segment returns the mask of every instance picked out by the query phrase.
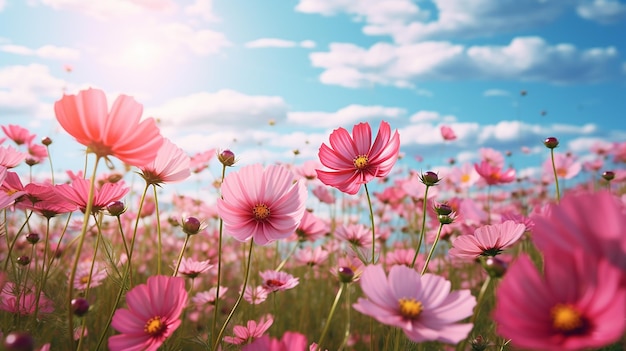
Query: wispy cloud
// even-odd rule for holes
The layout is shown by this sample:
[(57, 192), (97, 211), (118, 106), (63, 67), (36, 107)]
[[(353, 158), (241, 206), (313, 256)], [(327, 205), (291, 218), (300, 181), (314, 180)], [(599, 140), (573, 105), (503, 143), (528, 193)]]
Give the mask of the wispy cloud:
[(29, 48), (25, 46), (12, 44), (0, 45), (0, 51), (17, 55), (34, 56), (47, 59), (66, 60), (76, 60), (80, 58), (80, 51), (72, 48), (55, 46), (56, 45), (45, 45), (35, 49)]
[(291, 48), (295, 47), (308, 48), (314, 48), (316, 45), (314, 41), (309, 40), (305, 40), (298, 42), (289, 40), (274, 38), (261, 38), (245, 43), (245, 47), (250, 48)]
[(402, 116), (406, 113), (405, 109), (394, 107), (374, 106), (354, 105), (350, 105), (333, 112), (322, 112), (318, 111), (302, 112), (290, 112), (287, 117), (288, 121), (295, 124), (312, 126), (320, 128), (327, 128), (343, 126), (344, 127), (351, 127), (351, 125), (359, 121), (364, 121), (374, 119), (393, 119)]

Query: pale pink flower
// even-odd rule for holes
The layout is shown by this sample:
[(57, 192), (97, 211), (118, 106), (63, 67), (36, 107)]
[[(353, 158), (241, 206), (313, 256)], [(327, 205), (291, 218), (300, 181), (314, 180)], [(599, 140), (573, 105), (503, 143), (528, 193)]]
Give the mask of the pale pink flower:
[(26, 154), (22, 153), (11, 146), (0, 146), (0, 166), (8, 168), (13, 168), (19, 165), (26, 158)]
[(108, 340), (108, 348), (113, 351), (156, 351), (174, 332), (181, 324), (180, 316), (187, 301), (187, 293), (185, 286), (184, 279), (179, 277), (157, 276), (150, 276), (145, 284), (137, 285), (126, 294), (126, 301), (128, 309), (116, 309), (111, 325), (122, 334), (111, 336)]
[(482, 226), (476, 229), (472, 235), (462, 235), (457, 237), (452, 243), (453, 247), (449, 250), (448, 254), (452, 257), (463, 259), (475, 259), (481, 256), (495, 256), (505, 249), (510, 247), (517, 242), (526, 230), (526, 225), (509, 220), (502, 223)]
[(514, 169), (510, 168), (504, 172), (501, 166), (495, 165), (488, 161), (484, 160), (478, 164), (474, 164), (475, 169), (478, 174), (484, 179), (487, 184), (492, 185), (514, 182), (516, 174)]
[(479, 152), (481, 160), (485, 161), (491, 165), (499, 168), (503, 168), (505, 163), (504, 160), (504, 155), (499, 151), (492, 148), (479, 148)]
[(271, 315), (266, 315), (257, 322), (253, 320), (249, 320), (245, 326), (237, 325), (233, 328), (233, 332), (236, 336), (225, 336), (223, 339), (224, 342), (238, 345), (251, 342), (258, 338), (262, 337), (269, 328), (273, 323), (273, 319)]
[[(115, 183), (105, 183), (99, 188), (94, 188), (92, 209), (92, 213), (96, 213), (105, 209), (112, 202), (120, 200), (129, 192), (130, 188), (125, 185), (124, 182), (119, 182)], [(58, 193), (69, 201), (75, 204), (84, 212), (87, 206), (90, 188), (90, 181), (86, 179), (75, 178), (71, 184), (64, 184), (56, 185), (56, 190)]]
[(302, 264), (312, 266), (320, 265), (326, 261), (329, 255), (329, 252), (325, 250), (320, 246), (314, 248), (310, 247), (306, 247), (298, 251), (294, 256), (297, 261)]
[(259, 273), (263, 281), (262, 285), (268, 292), (272, 292), (283, 291), (293, 288), (299, 284), (299, 278), (296, 278), (292, 275), (283, 271), (267, 270)]
[(155, 184), (179, 182), (185, 180), (191, 175), (190, 166), (190, 157), (180, 148), (165, 137), (158, 153), (152, 162), (145, 165), (140, 166), (141, 171), (141, 175), (148, 184)]
[(215, 157), (216, 153), (216, 149), (210, 149), (206, 151), (200, 152), (195, 154), (190, 157), (190, 167), (194, 173), (199, 173), (205, 169), (209, 166), (209, 162)]
[(334, 233), (335, 237), (357, 247), (371, 247), (372, 243), (372, 232), (370, 228), (362, 224), (349, 224), (345, 225), (337, 225)]
[[(217, 287), (213, 287), (206, 291), (198, 292), (195, 296), (190, 299), (195, 304), (199, 306), (210, 305), (215, 305), (215, 301), (217, 300)], [(220, 298), (224, 298), (223, 297), (229, 289), (226, 287), (220, 286), (219, 292), (220, 294)]]
[[(555, 251), (551, 250), (544, 252), (544, 275), (540, 274), (531, 259), (525, 254), (521, 256), (511, 265), (499, 284), (496, 293), (496, 304), (493, 316), (499, 335), (511, 340), (513, 346), (524, 349), (556, 351), (597, 349), (619, 340), (626, 329), (626, 287), (619, 285), (625, 274), (610, 264), (600, 256), (586, 256), (581, 250), (565, 251)], [(552, 232), (560, 240), (568, 240)]]
[(476, 300), (467, 289), (451, 292), (451, 283), (442, 277), (428, 273), (422, 275), (406, 266), (392, 266), (387, 277), (381, 265), (371, 265), (366, 267), (361, 278), (361, 287), (366, 298), (360, 298), (353, 306), (356, 310), (373, 318), (384, 324), (401, 328), (409, 339), (415, 342), (434, 341), (455, 344), (466, 338), (472, 328), (472, 323), (456, 323), (472, 315)]
[(296, 332), (287, 331), (283, 335), (281, 339), (271, 338), (267, 335), (262, 336), (251, 343), (243, 346), (242, 351), (305, 351), (308, 349), (306, 336)]
[(328, 204), (334, 204), (336, 200), (334, 195), (331, 192), (327, 186), (323, 185), (318, 185), (313, 188), (312, 193), (318, 198), (320, 202)]
[(307, 160), (302, 165), (295, 167), (294, 172), (309, 181), (317, 179), (317, 169), (321, 168), (321, 163), (317, 160)]
[(305, 211), (301, 221), (296, 231), (297, 236), (300, 241), (307, 241), (314, 242), (319, 239), (329, 232), (329, 227), (328, 223), (309, 212)]
[(319, 150), (319, 158), (321, 163), (331, 171), (317, 170), (318, 178), (325, 184), (336, 188), (345, 193), (353, 195), (357, 193), (362, 185), (377, 177), (381, 178), (387, 176), (398, 159), (400, 144), (400, 139), (397, 130), (392, 136), (390, 125), (382, 120), (376, 138), (372, 144), (372, 132), (369, 123), (359, 123), (353, 127), (352, 137), (345, 128), (334, 129), (329, 138), (330, 147), (323, 143)]
[(239, 241), (245, 241), (252, 237), (257, 244), (265, 245), (276, 240), (287, 238), (295, 232), (304, 214), (307, 191), (303, 182), (297, 181), (293, 173), (282, 166), (276, 165), (271, 165), (264, 169), (262, 165), (256, 164), (242, 168), (237, 172), (229, 173), (225, 178), (222, 185), (222, 197), (217, 199), (217, 208), (219, 216), (223, 219), (225, 231)]
[(267, 298), (269, 294), (268, 290), (261, 286), (251, 287), (253, 286), (247, 286), (244, 292), (244, 296), (243, 297), (248, 303), (253, 304), (260, 304), (264, 302)]
[[(194, 259), (190, 258), (182, 258), (178, 272), (180, 274), (190, 278), (194, 278), (198, 276), (198, 275), (207, 271), (213, 267), (213, 265), (209, 263), (209, 260), (202, 261), (198, 261)], [(176, 262), (175, 260), (174, 264), (175, 266)]]
[(76, 272), (74, 282), (74, 288), (81, 290), (87, 289), (87, 285), (89, 282), (89, 287), (92, 288), (101, 285), (104, 280), (108, 277), (108, 273), (99, 261), (93, 262), (93, 271), (92, 268), (92, 264), (91, 260), (86, 260), (79, 263)]
[(100, 157), (115, 156), (128, 165), (141, 166), (146, 165), (154, 160), (163, 141), (162, 137), (154, 119), (150, 118), (140, 121), (143, 110), (143, 106), (127, 95), (119, 95), (108, 112), (106, 96), (102, 90), (92, 88), (80, 91), (77, 95), (64, 95), (54, 106), (57, 120), (64, 129), (80, 143), (86, 146), (88, 151), (93, 153)]
[[(554, 167), (556, 170), (557, 176), (562, 179), (570, 179), (574, 177), (579, 174), (582, 169), (582, 164), (574, 159), (574, 157), (566, 154), (560, 153), (554, 153)], [(554, 181), (554, 171), (551, 158), (547, 158), (542, 165), (543, 171), (543, 179), (550, 181)]]
[[(13, 282), (7, 282), (2, 288), (0, 295), (0, 309), (11, 313), (23, 315), (30, 315), (35, 313), (37, 300), (35, 290), (33, 287), (25, 288), (22, 286), (18, 289)], [(47, 314), (54, 312), (54, 302), (47, 298), (42, 290), (38, 303), (38, 312)]]
[(18, 125), (8, 124), (10, 125), (4, 126), (3, 124), (2, 129), (7, 136), (9, 138), (14, 141), (17, 145), (30, 144), (36, 136), (35, 134), (31, 134), (27, 129)]
[(440, 131), (442, 136), (444, 140), (448, 141), (455, 140), (457, 137), (451, 127), (444, 125), (443, 124), (440, 128)]

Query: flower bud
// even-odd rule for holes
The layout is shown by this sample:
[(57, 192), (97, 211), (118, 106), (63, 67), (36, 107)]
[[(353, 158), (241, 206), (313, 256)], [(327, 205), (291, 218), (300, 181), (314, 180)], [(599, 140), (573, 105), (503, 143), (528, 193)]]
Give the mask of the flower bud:
[(31, 259), (30, 256), (24, 255), (17, 257), (17, 259), (16, 260), (19, 265), (26, 266), (30, 263)]
[(502, 277), (506, 272), (508, 268), (508, 264), (500, 259), (496, 257), (487, 257), (483, 262), (483, 266), (487, 272), (491, 277), (498, 278)]
[(439, 204), (436, 204), (434, 207), (435, 212), (439, 215), (446, 215), (444, 216), (450, 215), (453, 211), (452, 207), (450, 205), (443, 203)]
[(125, 205), (122, 201), (115, 201), (110, 203), (107, 207), (107, 210), (111, 216), (119, 216), (124, 213), (127, 209)]
[(352, 269), (348, 267), (339, 267), (338, 270), (338, 274), (339, 280), (343, 283), (349, 283), (353, 281), (354, 277), (354, 273)]
[(232, 166), (236, 163), (235, 154), (230, 150), (227, 149), (222, 151), (218, 154), (218, 160), (225, 166)]
[(41, 143), (45, 146), (48, 146), (52, 144), (52, 139), (48, 137), (44, 137), (41, 139)]
[(438, 215), (438, 219), (441, 224), (450, 224), (454, 222), (455, 217), (450, 215)]
[(81, 317), (85, 315), (88, 311), (90, 306), (86, 299), (78, 297), (79, 298), (76, 298), (72, 299), (71, 304), (72, 311), (76, 316)]
[(437, 173), (435, 173), (431, 171), (427, 171), (419, 176), (420, 179), (422, 183), (428, 186), (433, 186), (437, 184), (440, 180)]
[(556, 148), (558, 146), (559, 142), (557, 138), (555, 137), (549, 137), (544, 140), (544, 144), (547, 148), (552, 149)]
[(474, 351), (482, 351), (486, 350), (489, 346), (489, 342), (480, 335), (476, 336), (471, 342), (471, 350)]
[(30, 334), (23, 332), (10, 332), (6, 337), (4, 341), (4, 346), (6, 350), (13, 351), (33, 351), (35, 346), (34, 340)]
[(35, 244), (40, 241), (40, 237), (38, 233), (30, 233), (26, 235), (26, 240), (30, 243), (34, 245)]
[(610, 181), (614, 179), (615, 177), (615, 173), (612, 171), (606, 171), (604, 172), (603, 172), (602, 176), (606, 181)]
[(187, 234), (188, 235), (194, 235), (198, 233), (200, 231), (201, 227), (201, 222), (195, 217), (188, 217), (183, 220), (182, 226), (183, 232)]

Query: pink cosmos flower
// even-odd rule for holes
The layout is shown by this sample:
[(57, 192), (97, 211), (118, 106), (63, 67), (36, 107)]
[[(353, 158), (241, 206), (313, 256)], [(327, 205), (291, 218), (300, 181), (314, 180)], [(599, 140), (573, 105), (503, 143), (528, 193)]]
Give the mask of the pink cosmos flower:
[(145, 284), (137, 285), (126, 294), (126, 302), (129, 309), (118, 309), (115, 313), (111, 325), (122, 334), (111, 336), (108, 340), (109, 349), (113, 351), (156, 351), (167, 338), (171, 336), (181, 323), (180, 315), (187, 301), (187, 293), (185, 286), (184, 279), (179, 277), (157, 276), (150, 276)]
[(448, 141), (455, 140), (457, 137), (451, 127), (444, 125), (443, 124), (440, 128), (440, 131), (442, 136), (444, 140)]
[(509, 220), (502, 223), (482, 226), (476, 229), (473, 235), (462, 235), (457, 237), (452, 243), (453, 247), (449, 251), (449, 256), (462, 259), (475, 259), (481, 256), (495, 256), (505, 249), (510, 247), (518, 241), (525, 231), (526, 225)]
[(284, 291), (293, 288), (299, 284), (299, 279), (294, 277), (290, 274), (282, 271), (267, 270), (259, 273), (263, 281), (262, 286), (269, 292)]
[(319, 185), (312, 189), (313, 196), (314, 195), (318, 198), (320, 202), (328, 204), (334, 204), (336, 200), (334, 195), (332, 194), (327, 186), (321, 185)]
[(25, 160), (28, 165), (34, 165), (40, 163), (48, 157), (48, 152), (45, 146), (33, 143), (28, 143), (28, 153)]
[[(116, 183), (105, 183), (99, 188), (95, 188), (94, 192), (92, 212), (95, 213), (105, 209), (112, 202), (120, 200), (122, 198), (129, 192), (130, 188), (125, 185), (124, 182), (118, 182)], [(71, 184), (62, 184), (55, 186), (58, 193), (69, 201), (75, 204), (84, 212), (86, 208), (88, 201), (90, 185), (90, 180), (77, 178), (73, 180)]]
[[(24, 287), (17, 287), (13, 282), (7, 282), (2, 288), (0, 295), (0, 309), (11, 313), (23, 315), (30, 315), (35, 313), (37, 300), (36, 296), (35, 289), (31, 287), (25, 289)], [(47, 314), (54, 311), (54, 302), (45, 296), (44, 292), (40, 292), (40, 297), (38, 301), (38, 312)]]
[(245, 343), (249, 343), (258, 338), (262, 337), (269, 328), (273, 323), (273, 319), (271, 315), (266, 315), (260, 319), (258, 323), (253, 320), (249, 320), (245, 326), (236, 325), (233, 329), (235, 336), (225, 336), (223, 339), (224, 342), (237, 345)]
[(346, 225), (338, 225), (335, 229), (334, 233), (337, 238), (347, 242), (352, 245), (359, 247), (371, 247), (372, 243), (372, 235), (371, 229), (362, 224), (348, 224)]
[(267, 335), (262, 336), (251, 343), (243, 346), (242, 351), (307, 351), (308, 349), (306, 336), (296, 332), (287, 331), (283, 335), (281, 339), (271, 338)]
[(141, 175), (148, 184), (156, 184), (178, 182), (185, 180), (191, 175), (190, 166), (190, 157), (180, 148), (173, 143), (168, 139), (164, 138), (158, 153), (152, 162), (140, 167), (141, 171)]
[(625, 207), (609, 191), (601, 191), (596, 193), (567, 193), (561, 200), (559, 205), (554, 204), (547, 208), (544, 214), (535, 215), (531, 217), (534, 223), (533, 234), (533, 241), (541, 251), (552, 251), (557, 250), (565, 252), (577, 249), (585, 250), (590, 256), (604, 257), (626, 273), (626, 218)]
[(305, 211), (301, 221), (296, 231), (297, 236), (299, 241), (307, 241), (314, 242), (319, 239), (329, 232), (329, 225), (323, 220), (308, 211)]
[(13, 168), (19, 165), (26, 158), (26, 154), (22, 153), (11, 146), (0, 146), (0, 165), (7, 168)]
[[(570, 179), (574, 177), (579, 174), (582, 169), (582, 164), (575, 160), (573, 156), (568, 156), (567, 154), (559, 153), (554, 153), (554, 164), (558, 177), (564, 179)], [(554, 181), (554, 172), (551, 158), (547, 158), (542, 165), (543, 171), (543, 178), (549, 181)]]
[(401, 328), (409, 339), (415, 342), (434, 341), (455, 344), (466, 338), (472, 327), (471, 323), (456, 323), (470, 316), (476, 303), (476, 299), (472, 296), (469, 290), (450, 291), (451, 283), (442, 277), (428, 273), (422, 275), (406, 266), (392, 266), (387, 278), (381, 265), (370, 265), (365, 268), (361, 278), (361, 287), (367, 299), (361, 297), (353, 307), (358, 311), (374, 318), (384, 324)]
[(310, 247), (306, 247), (298, 251), (294, 256), (299, 263), (311, 266), (319, 265), (325, 262), (329, 255), (329, 251), (325, 250), (320, 246), (314, 248)]
[[(544, 276), (542, 277), (529, 257), (525, 254), (519, 257), (510, 267), (500, 283), (496, 292), (496, 304), (493, 317), (497, 324), (497, 333), (506, 338), (510, 338), (514, 346), (524, 349), (558, 351), (596, 349), (619, 340), (626, 329), (626, 287), (619, 286), (624, 274), (599, 256), (585, 256), (581, 251), (563, 252), (545, 252)], [(559, 233), (550, 233), (557, 237)]]
[[(202, 261), (198, 261), (190, 258), (182, 258), (178, 272), (180, 274), (190, 278), (194, 278), (198, 276), (198, 275), (207, 271), (213, 267), (213, 265), (209, 263), (209, 260)], [(173, 264), (176, 265), (176, 260)]]
[(504, 172), (501, 166), (495, 165), (488, 161), (484, 160), (478, 164), (474, 164), (475, 169), (478, 174), (484, 179), (487, 184), (492, 185), (514, 182), (516, 174), (514, 169), (510, 168)]
[(18, 125), (8, 124), (10, 125), (4, 126), (3, 124), (2, 129), (6, 135), (18, 145), (28, 144), (32, 142), (36, 135), (31, 133), (25, 128)]
[[(217, 299), (217, 287), (213, 287), (206, 291), (198, 292), (195, 296), (191, 298), (193, 303), (199, 306), (209, 305), (210, 306), (214, 306)], [(220, 298), (224, 298), (223, 297), (229, 289), (226, 287), (220, 286), (219, 293), (220, 291)]]
[(163, 141), (162, 137), (154, 119), (150, 118), (140, 121), (143, 110), (143, 106), (127, 95), (120, 95), (113, 104), (110, 111), (107, 111), (107, 98), (102, 90), (92, 88), (80, 91), (77, 95), (64, 95), (54, 106), (57, 120), (64, 129), (80, 143), (86, 146), (89, 152), (93, 152), (99, 157), (115, 156), (125, 163), (134, 166), (143, 166), (153, 161), (157, 154)]
[(216, 149), (210, 149), (205, 151), (197, 153), (190, 157), (190, 167), (193, 171), (193, 173), (199, 173), (208, 167), (210, 161), (215, 157), (216, 153)]
[(294, 233), (306, 210), (305, 205), (307, 190), (303, 182), (297, 181), (292, 172), (279, 165), (270, 165), (265, 170), (261, 164), (242, 167), (238, 172), (231, 172), (226, 176), (222, 185), (222, 197), (217, 199), (217, 209), (219, 216), (223, 219), (225, 231), (239, 241), (246, 241), (253, 236), (255, 242), (261, 245), (265, 245), (276, 240), (287, 238)]
[(397, 130), (391, 136), (391, 128), (387, 122), (382, 121), (376, 138), (372, 145), (372, 133), (369, 123), (359, 123), (353, 127), (352, 137), (345, 128), (334, 129), (329, 138), (330, 147), (323, 143), (319, 150), (319, 158), (322, 164), (332, 171), (317, 170), (318, 178), (325, 184), (336, 188), (345, 193), (353, 195), (357, 193), (362, 185), (377, 177), (384, 177), (388, 175), (398, 158), (400, 145), (400, 139)]
[(258, 286), (254, 287), (250, 286), (247, 286), (243, 297), (248, 303), (253, 304), (260, 304), (264, 302), (267, 298), (269, 293), (263, 286)]

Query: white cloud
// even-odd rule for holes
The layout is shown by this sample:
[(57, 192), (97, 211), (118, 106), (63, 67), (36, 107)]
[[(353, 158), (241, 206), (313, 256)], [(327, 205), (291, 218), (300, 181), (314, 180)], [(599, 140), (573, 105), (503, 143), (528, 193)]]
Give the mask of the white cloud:
[(0, 0), (0, 11), (2, 11), (6, 5), (6, 1), (4, 0)]
[(208, 22), (215, 22), (220, 20), (213, 11), (213, 0), (196, 0), (193, 4), (189, 5), (184, 8), (184, 12), (188, 15), (193, 16), (197, 16)]
[(269, 120), (282, 121), (286, 119), (287, 104), (280, 96), (258, 96), (248, 95), (232, 90), (221, 90), (215, 93), (201, 92), (182, 97), (175, 98), (164, 103), (163, 105), (147, 109), (145, 115), (155, 117), (161, 120), (164, 125), (182, 129), (186, 128), (192, 130), (199, 128), (217, 128), (222, 133), (241, 130), (243, 126), (250, 129), (267, 126)]
[(339, 126), (349, 127), (357, 122), (373, 119), (392, 119), (403, 115), (407, 112), (402, 108), (378, 106), (350, 105), (333, 112), (292, 112), (288, 113), (288, 121), (295, 124), (306, 125), (313, 127), (328, 128)]
[(80, 58), (80, 52), (75, 49), (64, 47), (60, 47), (52, 45), (45, 45), (36, 49), (32, 49), (24, 46), (11, 44), (6, 44), (4, 45), (0, 45), (0, 51), (1, 51), (13, 54), (29, 56), (35, 56), (47, 59), (66, 60), (76, 60)]
[(488, 97), (506, 96), (510, 96), (511, 95), (508, 91), (500, 89), (489, 89), (483, 92), (483, 96)]
[(581, 126), (573, 125), (557, 124), (553, 124), (550, 128), (554, 133), (552, 134), (591, 134), (597, 131), (597, 125), (590, 123)]
[(595, 82), (613, 78), (620, 73), (619, 55), (614, 47), (579, 49), (570, 44), (561, 44), (551, 45), (539, 37), (519, 37), (514, 39), (506, 46), (466, 46), (444, 42), (429, 41), (404, 45), (385, 43), (374, 44), (369, 49), (346, 43), (332, 43), (328, 52), (315, 52), (310, 54), (311, 65), (325, 69), (320, 76), (320, 82), (354, 88), (379, 85), (410, 87), (417, 81), (434, 80), (458, 80), (463, 79), (545, 81), (553, 83)]
[(342, 13), (346, 13), (354, 15), (354, 21), (360, 21), (364, 19), (367, 23), (379, 23), (400, 22), (407, 21), (414, 18), (424, 18), (429, 14), (420, 9), (419, 6), (410, 0), (362, 0), (358, 1), (346, 0), (301, 0), (296, 7), (297, 11), (308, 13), (318, 13), (326, 16), (330, 16)]
[(590, 1), (584, 1), (576, 7), (576, 11), (581, 18), (605, 24), (616, 23), (626, 18), (626, 4), (620, 2), (615, 0), (594, 0)]
[(40, 0), (41, 3), (57, 10), (66, 10), (80, 12), (85, 14), (102, 20), (122, 16), (136, 15), (145, 11), (158, 12), (173, 12), (177, 7), (176, 2), (172, 0), (118, 0), (96, 1), (72, 0)]
[(410, 122), (415, 123), (437, 122), (441, 121), (452, 122), (456, 121), (456, 117), (451, 115), (442, 116), (439, 112), (434, 111), (430, 111), (422, 110), (415, 113), (409, 118)]
[(299, 42), (288, 40), (276, 38), (261, 38), (245, 43), (245, 47), (250, 48), (291, 48), (295, 47), (308, 48), (308, 49), (313, 48), (317, 45), (313, 40), (304, 40)]

